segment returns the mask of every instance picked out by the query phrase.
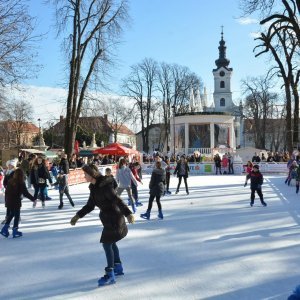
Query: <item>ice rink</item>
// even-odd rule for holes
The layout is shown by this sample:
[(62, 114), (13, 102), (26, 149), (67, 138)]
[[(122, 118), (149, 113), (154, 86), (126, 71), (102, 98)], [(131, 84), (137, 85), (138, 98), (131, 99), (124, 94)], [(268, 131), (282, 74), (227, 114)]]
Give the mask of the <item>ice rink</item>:
[[(190, 195), (186, 195), (183, 185), (178, 195), (174, 195), (177, 177), (170, 178), (172, 195), (161, 198), (165, 220), (157, 220), (157, 206), (154, 202), (150, 221), (142, 219), (138, 215), (146, 211), (149, 193), (149, 175), (145, 175), (139, 189), (140, 200), (145, 205), (137, 209), (135, 224), (129, 224), (129, 235), (118, 243), (124, 268), (125, 275), (117, 278), (117, 283), (109, 286), (97, 288), (97, 279), (103, 275), (106, 264), (104, 251), (99, 241), (102, 227), (96, 210), (77, 222), (75, 227), (70, 226), (69, 222), (72, 216), (84, 205), (88, 198), (88, 184), (83, 184), (69, 187), (76, 207), (72, 208), (65, 199), (63, 210), (58, 210), (58, 191), (50, 189), (49, 194), (52, 200), (46, 202), (46, 208), (42, 209), (40, 201), (34, 210), (29, 200), (23, 199), (20, 229), (24, 236), (17, 239), (0, 237), (0, 254), (1, 278), (0, 299), (128, 299), (132, 300), (147, 299), (185, 299), (234, 300), (285, 299), (300, 281), (300, 217), (300, 195), (295, 194), (295, 186), (289, 187), (283, 183), (285, 178), (282, 174), (265, 176), (263, 192), (268, 207), (262, 207), (257, 198), (253, 207), (249, 206), (250, 188), (243, 186), (245, 176), (233, 175), (205, 176), (189, 176), (188, 181), (190, 188)], [(5, 212), (3, 195), (0, 199), (0, 218), (4, 220)], [(122, 198), (128, 202), (124, 192)]]

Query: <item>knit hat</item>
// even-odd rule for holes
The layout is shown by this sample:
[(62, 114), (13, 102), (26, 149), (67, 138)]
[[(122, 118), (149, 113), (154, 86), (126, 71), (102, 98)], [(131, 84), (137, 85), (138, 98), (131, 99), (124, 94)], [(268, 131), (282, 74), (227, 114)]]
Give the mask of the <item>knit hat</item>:
[(17, 159), (13, 159), (6, 162), (6, 164), (7, 168), (9, 166), (13, 166), (15, 169), (17, 166), (17, 165), (18, 160)]
[(252, 167), (258, 170), (259, 170), (259, 164), (258, 166), (257, 164)]
[(89, 175), (94, 178), (96, 178), (100, 176), (100, 173), (98, 169), (95, 165), (91, 164), (87, 165), (84, 165), (82, 168), (83, 171)]

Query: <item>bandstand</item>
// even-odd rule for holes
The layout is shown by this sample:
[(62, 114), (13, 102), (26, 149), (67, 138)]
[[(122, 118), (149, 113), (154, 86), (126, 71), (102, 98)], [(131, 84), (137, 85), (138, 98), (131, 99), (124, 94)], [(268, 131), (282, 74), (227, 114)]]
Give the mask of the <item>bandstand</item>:
[(225, 112), (192, 112), (194, 113), (176, 114), (171, 120), (171, 152), (178, 154), (183, 154), (188, 155), (192, 154), (196, 151), (206, 155), (213, 155), (215, 151), (218, 152), (233, 152), (236, 148), (236, 140), (240, 138), (237, 136), (240, 130), (234, 130), (240, 125), (235, 121), (235, 117)]

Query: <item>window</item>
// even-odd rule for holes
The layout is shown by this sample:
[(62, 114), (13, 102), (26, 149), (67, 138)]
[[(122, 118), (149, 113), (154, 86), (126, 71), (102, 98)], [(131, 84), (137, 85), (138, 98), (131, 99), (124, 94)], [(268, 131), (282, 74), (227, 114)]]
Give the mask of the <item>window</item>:
[(225, 104), (225, 100), (226, 99), (222, 98), (220, 100), (220, 106), (223, 106), (224, 108)]
[(225, 88), (225, 83), (226, 82), (222, 81), (220, 83), (220, 88)]

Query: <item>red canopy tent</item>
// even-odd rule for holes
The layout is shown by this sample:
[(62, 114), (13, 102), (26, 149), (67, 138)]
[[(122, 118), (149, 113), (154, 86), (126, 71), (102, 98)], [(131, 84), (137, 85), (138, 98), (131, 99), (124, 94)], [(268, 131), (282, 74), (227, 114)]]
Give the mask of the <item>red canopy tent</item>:
[(141, 154), (137, 151), (133, 149), (128, 148), (118, 143), (113, 143), (101, 148), (100, 148), (93, 150), (94, 154), (113, 155), (117, 156), (130, 155), (137, 155)]

